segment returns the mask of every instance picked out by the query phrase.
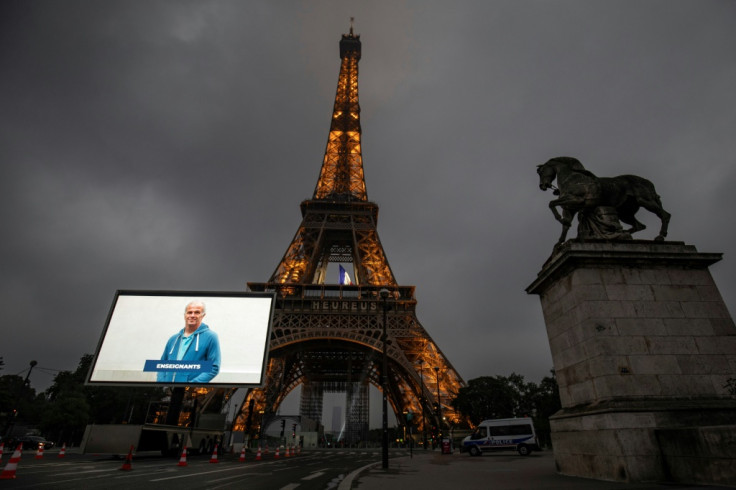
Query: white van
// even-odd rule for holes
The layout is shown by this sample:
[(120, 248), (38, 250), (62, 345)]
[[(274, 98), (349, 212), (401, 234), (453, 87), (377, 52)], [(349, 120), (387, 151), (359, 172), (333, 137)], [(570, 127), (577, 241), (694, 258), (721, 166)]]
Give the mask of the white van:
[(483, 451), (500, 450), (516, 450), (521, 455), (529, 455), (533, 450), (540, 451), (537, 438), (531, 418), (510, 418), (504, 419), (483, 420), (473, 433), (463, 439), (461, 451), (467, 451), (473, 456), (480, 456)]

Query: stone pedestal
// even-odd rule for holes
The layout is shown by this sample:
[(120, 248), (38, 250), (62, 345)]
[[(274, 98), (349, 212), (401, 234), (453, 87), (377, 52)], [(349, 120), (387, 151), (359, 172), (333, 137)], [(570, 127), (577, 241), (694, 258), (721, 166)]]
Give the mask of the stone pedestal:
[(722, 258), (721, 254), (699, 253), (694, 247), (678, 242), (620, 241), (568, 241), (553, 254), (526, 292), (540, 296), (563, 408), (551, 418), (553, 445), (557, 467), (562, 474), (618, 481), (671, 481), (687, 483), (736, 484), (736, 399), (727, 392), (727, 381), (736, 377), (736, 327), (707, 268)]

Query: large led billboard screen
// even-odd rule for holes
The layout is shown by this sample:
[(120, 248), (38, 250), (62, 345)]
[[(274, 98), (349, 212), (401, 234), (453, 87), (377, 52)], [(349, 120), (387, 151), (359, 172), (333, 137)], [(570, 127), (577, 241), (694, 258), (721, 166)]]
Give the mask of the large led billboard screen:
[(117, 291), (86, 382), (92, 384), (141, 386), (145, 384), (195, 386), (262, 386), (264, 378), (275, 295), (267, 293), (231, 292), (122, 291)]

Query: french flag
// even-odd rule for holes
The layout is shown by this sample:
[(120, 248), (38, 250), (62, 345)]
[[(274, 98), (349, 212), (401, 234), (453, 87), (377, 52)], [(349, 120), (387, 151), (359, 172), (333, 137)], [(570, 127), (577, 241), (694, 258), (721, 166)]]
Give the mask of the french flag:
[(348, 272), (344, 269), (342, 265), (339, 265), (339, 273), (340, 275), (339, 280), (339, 284), (342, 285), (351, 285), (353, 284), (349, 276)]

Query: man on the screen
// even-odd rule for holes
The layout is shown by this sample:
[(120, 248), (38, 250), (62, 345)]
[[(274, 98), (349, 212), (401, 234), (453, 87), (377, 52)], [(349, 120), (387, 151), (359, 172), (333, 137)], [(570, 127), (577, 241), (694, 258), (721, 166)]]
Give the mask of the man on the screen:
[(210, 382), (218, 373), (220, 368), (220, 349), (218, 337), (206, 324), (202, 323), (206, 310), (205, 303), (198, 301), (193, 301), (185, 306), (185, 327), (169, 338), (160, 361), (174, 360), (183, 361), (212, 361), (212, 368), (207, 372), (175, 372), (167, 371), (159, 372), (157, 376), (157, 382), (169, 382), (197, 384)]

